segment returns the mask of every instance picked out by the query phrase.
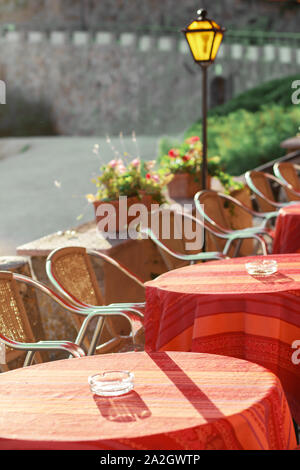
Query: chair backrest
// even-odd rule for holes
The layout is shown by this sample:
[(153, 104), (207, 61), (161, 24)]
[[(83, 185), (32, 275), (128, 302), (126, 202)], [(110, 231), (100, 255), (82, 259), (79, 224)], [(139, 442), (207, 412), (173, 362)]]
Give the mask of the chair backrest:
[[(285, 181), (291, 185), (294, 190), (300, 192), (300, 180), (298, 176), (296, 168), (292, 163), (288, 162), (282, 162), (277, 165), (279, 175), (277, 176), (281, 176)], [(285, 191), (287, 198), (289, 201), (300, 200), (300, 196), (298, 197), (294, 194), (287, 188), (285, 188)]]
[[(36, 341), (33, 334), (18, 287), (12, 272), (0, 271), (0, 331), (3, 336), (11, 340), (19, 342), (34, 342)], [(6, 346), (6, 362), (8, 363), (18, 358), (24, 356), (24, 352), (19, 350), (14, 350)], [(38, 355), (38, 360), (40, 360), (40, 356)]]
[[(222, 200), (223, 198), (224, 210), (227, 218), (230, 222), (230, 225), (233, 230), (239, 230), (251, 227), (253, 226), (253, 219), (252, 215), (239, 207), (230, 201), (226, 202), (226, 195), (223, 195)], [(250, 195), (250, 191), (248, 187), (244, 187), (244, 188), (240, 190), (235, 190), (229, 195), (246, 206), (251, 210), (253, 210), (252, 203)], [(246, 239), (242, 241), (239, 252), (239, 256), (243, 256), (252, 255), (254, 248), (254, 239)], [(232, 251), (228, 252), (232, 254)]]
[(119, 302), (140, 302), (144, 301), (145, 291), (143, 282), (136, 275), (132, 273), (123, 265), (108, 255), (81, 247), (75, 246), (70, 246), (54, 250), (48, 257), (46, 264), (47, 273), (51, 281), (59, 291), (73, 303), (83, 307), (97, 305), (101, 305)]
[[(276, 202), (271, 186), (270, 182), (265, 173), (258, 171), (253, 170), (248, 173), (251, 179), (252, 183), (258, 191), (271, 201)], [(274, 211), (274, 206), (270, 204), (267, 200), (255, 193), (255, 197), (261, 212), (267, 212)]]
[[(204, 205), (205, 214), (217, 224), (226, 230), (232, 230), (228, 219), (224, 211), (224, 204), (220, 197), (219, 198), (218, 192), (211, 190), (202, 191), (202, 192), (199, 198), (199, 202)], [(213, 229), (216, 230), (216, 227), (212, 226)]]
[[(253, 222), (251, 214), (247, 213), (233, 202), (225, 195), (212, 190), (205, 190), (200, 193), (199, 200), (200, 204), (203, 204), (205, 214), (218, 225), (223, 228), (224, 232), (229, 231), (242, 229), (251, 227)], [(210, 233), (206, 233), (206, 243), (207, 251), (223, 251), (226, 241)], [(253, 244), (253, 240), (249, 239), (250, 240), (243, 240), (239, 251), (241, 256), (252, 254), (254, 245)], [(251, 209), (251, 203), (248, 192), (243, 191), (240, 195), (236, 193), (236, 198)], [(233, 243), (228, 255), (233, 257), (235, 243)], [(207, 226), (212, 228), (216, 232), (220, 231), (216, 227), (206, 222)]]
[[(87, 250), (83, 247), (76, 247), (70, 246), (54, 250), (48, 257), (46, 264), (46, 268), (48, 276), (55, 287), (72, 303), (80, 307), (84, 307), (122, 302), (135, 302), (144, 301), (144, 296), (145, 292), (143, 283), (139, 280), (123, 266), (108, 256), (97, 252)], [(128, 334), (130, 330), (128, 320), (119, 316), (114, 319), (107, 318), (102, 336), (103, 343), (107, 340), (111, 339), (111, 333), (115, 336), (119, 334)], [(82, 323), (82, 318), (75, 315), (73, 319), (79, 329)], [(100, 263), (92, 263), (90, 254), (95, 256)], [(100, 289), (98, 281), (98, 277), (104, 281)], [(138, 290), (140, 297), (135, 294)], [(131, 288), (134, 283), (134, 289)]]
[[(149, 227), (152, 231), (154, 235), (159, 241), (173, 252), (180, 254), (192, 254), (201, 252), (202, 243), (203, 227), (192, 218), (189, 217), (182, 212), (182, 208), (176, 208), (161, 208), (151, 212), (151, 218), (148, 218)], [(158, 247), (158, 249), (169, 271), (190, 264), (186, 261), (177, 259), (162, 249)]]
[(103, 297), (100, 289), (97, 280), (94, 270), (88, 255), (84, 247), (66, 247), (54, 251), (51, 255), (51, 274), (64, 292), (63, 293), (68, 295), (70, 300), (80, 305), (86, 306), (89, 305), (103, 305)]
[[(205, 214), (217, 224), (226, 230), (231, 230), (231, 226), (224, 210), (224, 206), (223, 202), (218, 195), (217, 191), (207, 190), (201, 192), (199, 199), (200, 204), (204, 205), (204, 210)], [(210, 233), (206, 232), (206, 247), (207, 251), (213, 251), (217, 250), (222, 252), (225, 246), (226, 240), (217, 237)], [(216, 232), (220, 231), (206, 220), (206, 225), (211, 228)]]

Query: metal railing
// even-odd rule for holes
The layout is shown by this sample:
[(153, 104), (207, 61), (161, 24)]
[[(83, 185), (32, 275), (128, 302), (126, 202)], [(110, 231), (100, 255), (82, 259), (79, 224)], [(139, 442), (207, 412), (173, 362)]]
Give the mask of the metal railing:
[[(296, 32), (281, 32), (247, 29), (235, 29), (229, 26), (224, 36), (224, 42), (227, 44), (239, 43), (245, 45), (257, 45), (259, 46), (269, 44), (275, 45), (300, 47), (300, 33)], [(181, 38), (182, 25), (177, 27), (172, 26), (150, 25), (143, 25), (138, 27), (123, 23), (113, 28), (106, 24), (98, 24), (96, 29), (93, 27), (88, 27), (84, 30), (91, 33), (99, 31), (111, 32), (117, 36), (123, 33), (134, 33), (138, 35), (163, 36), (169, 36)], [(42, 31), (49, 33), (53, 30), (47, 25), (43, 26), (32, 23), (0, 23), (0, 35), (4, 35), (9, 31)], [(80, 26), (69, 25), (71, 26), (58, 27), (54, 30), (69, 32), (81, 30)]]

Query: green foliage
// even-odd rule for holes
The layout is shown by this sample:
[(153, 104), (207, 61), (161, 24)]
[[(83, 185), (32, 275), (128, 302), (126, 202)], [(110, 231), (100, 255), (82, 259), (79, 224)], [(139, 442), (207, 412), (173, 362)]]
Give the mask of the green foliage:
[(116, 160), (112, 160), (107, 164), (101, 167), (101, 174), (96, 178), (91, 181), (96, 184), (97, 192), (95, 196), (91, 194), (85, 195), (90, 203), (96, 200), (109, 201), (117, 200), (121, 196), (134, 197), (132, 196), (142, 197), (143, 194), (151, 195), (153, 200), (161, 204), (165, 202), (163, 190), (168, 181), (167, 176), (159, 174), (153, 170), (155, 162), (151, 161), (145, 162), (137, 158), (126, 164), (122, 159)]
[(241, 94), (224, 104), (216, 107), (209, 111), (209, 116), (223, 116), (238, 110), (243, 109), (253, 112), (260, 111), (261, 106), (277, 104), (284, 107), (288, 107), (292, 105), (291, 98), (292, 90), (291, 85), (293, 81), (299, 79), (299, 76), (291, 76), (281, 79), (275, 79), (264, 83)]
[(127, 196), (129, 197), (138, 195), (139, 181), (139, 175), (136, 167), (130, 166), (121, 170), (121, 166), (104, 165), (101, 168), (102, 173), (97, 179), (92, 181), (96, 184), (98, 189), (97, 194), (97, 199), (102, 200), (116, 200), (120, 196)]
[[(208, 156), (220, 155), (221, 163), (230, 174), (237, 175), (272, 160), (280, 157), (284, 154), (284, 150), (280, 148), (280, 142), (296, 134), (300, 124), (300, 107), (291, 104), (292, 86), (293, 81), (300, 78), (296, 76), (290, 76), (283, 79), (272, 80), (241, 94), (230, 101), (209, 111), (208, 116)], [(201, 120), (192, 126), (185, 134), (185, 138), (195, 135), (202, 136)], [(165, 152), (175, 145), (165, 138), (160, 144), (160, 148)]]
[[(245, 110), (240, 109), (225, 116), (210, 116), (208, 119), (208, 155), (219, 155), (221, 158), (221, 163), (231, 175), (239, 175), (262, 164), (274, 159), (278, 158), (284, 154), (284, 150), (280, 148), (280, 144), (283, 140), (296, 134), (300, 124), (300, 107), (296, 106), (291, 106), (287, 108), (277, 105), (265, 105), (258, 111), (253, 113)], [(202, 134), (202, 128), (201, 124), (195, 124), (186, 132), (186, 137)]]

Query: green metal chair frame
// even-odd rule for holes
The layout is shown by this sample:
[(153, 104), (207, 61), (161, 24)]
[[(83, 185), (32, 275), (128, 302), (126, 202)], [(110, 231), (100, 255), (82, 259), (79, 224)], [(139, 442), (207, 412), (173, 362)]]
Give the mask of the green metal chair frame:
[(45, 351), (64, 351), (73, 357), (81, 357), (85, 356), (85, 352), (79, 345), (69, 341), (58, 341), (52, 340), (33, 342), (34, 338), (22, 299), (16, 287), (15, 281), (23, 283), (42, 290), (51, 296), (54, 300), (58, 300), (51, 292), (45, 291), (44, 286), (31, 278), (8, 271), (0, 271), (0, 279), (9, 289), (9, 301), (4, 297), (0, 303), (0, 307), (5, 308), (2, 321), (7, 322), (7, 329), (10, 329), (9, 334), (13, 336), (13, 332), (10, 326), (9, 318), (11, 314), (14, 318), (19, 315), (17, 322), (18, 328), (18, 334), (25, 336), (28, 341), (18, 341), (13, 338), (9, 338), (7, 335), (0, 331), (0, 342), (4, 344), (11, 349), (23, 351), (27, 351), (23, 365), (23, 367), (31, 365), (33, 361), (36, 352)]
[[(273, 169), (275, 176), (280, 180), (283, 185), (284, 189), (289, 191), (290, 193), (298, 198), (300, 198), (300, 192), (296, 191), (293, 187), (283, 176), (280, 170), (280, 163), (282, 162), (278, 162), (274, 164)], [(300, 170), (300, 165), (294, 164), (293, 165), (296, 170)], [(299, 200), (296, 202), (299, 203)]]
[[(92, 337), (88, 351), (89, 355), (94, 353), (100, 336), (103, 330), (105, 317), (114, 316), (122, 316), (126, 318), (130, 321), (131, 329), (130, 335), (116, 335), (111, 331), (113, 338), (96, 348), (98, 351), (104, 348), (120, 339), (124, 339), (133, 338), (138, 329), (143, 327), (143, 320), (144, 316), (142, 312), (145, 306), (145, 302), (135, 302), (113, 303), (107, 306), (99, 305), (92, 305), (85, 302), (71, 294), (68, 290), (55, 276), (55, 258), (71, 250), (81, 253), (85, 257), (93, 256), (114, 266), (129, 278), (135, 282), (144, 289), (144, 283), (126, 268), (109, 256), (94, 250), (89, 250), (82, 247), (71, 247), (59, 248), (51, 252), (47, 258), (46, 263), (46, 272), (51, 283), (64, 298), (73, 306), (79, 309), (82, 315), (86, 315), (89, 319), (84, 322), (84, 335), (86, 334), (87, 326), (94, 316), (98, 316), (99, 318)], [(93, 280), (94, 288), (97, 289), (96, 281), (96, 277), (89, 264), (89, 269)], [(78, 337), (81, 343), (82, 340), (82, 330)], [(109, 312), (101, 317), (102, 312)]]
[[(228, 258), (225, 254), (217, 251), (211, 252), (202, 252), (190, 254), (179, 253), (172, 250), (163, 243), (156, 235), (151, 228), (140, 226), (140, 233), (146, 237), (148, 237), (157, 245), (159, 249), (176, 259), (181, 261), (185, 261), (192, 265), (200, 261), (219, 260)], [(175, 209), (170, 209), (170, 211), (183, 217), (189, 219), (197, 224), (203, 229), (203, 225), (200, 220), (191, 214), (176, 211)], [(158, 211), (167, 210), (168, 212), (168, 209), (158, 209)]]
[[(205, 228), (207, 230), (215, 236), (227, 240), (222, 253), (227, 256), (233, 242), (238, 241), (233, 256), (237, 256), (243, 239), (255, 239), (261, 247), (264, 255), (268, 254), (267, 244), (264, 237), (268, 237), (272, 241), (272, 237), (266, 227), (269, 222), (272, 218), (277, 216), (277, 212), (261, 213), (254, 211), (236, 199), (226, 194), (210, 190), (202, 190), (195, 194), (194, 199), (196, 207), (202, 217)], [(263, 219), (262, 225), (255, 227), (251, 227), (243, 229), (233, 230), (229, 230), (215, 222), (203, 209), (200, 200), (201, 196), (207, 193), (212, 193), (217, 197), (223, 199), (229, 203), (234, 204), (254, 217), (258, 217)]]
[[(280, 208), (285, 207), (293, 203), (291, 202), (278, 202), (274, 201), (269, 198), (258, 189), (255, 185), (251, 176), (252, 171), (249, 171), (245, 173), (245, 177), (247, 184), (253, 193), (257, 196), (258, 196), (264, 200), (278, 211)], [(267, 173), (259, 172), (260, 173), (265, 177), (267, 181), (274, 182), (284, 189), (288, 184), (289, 183), (285, 184), (282, 180), (272, 175)], [(292, 188), (290, 184), (288, 189)], [(297, 196), (300, 196), (299, 192)]]

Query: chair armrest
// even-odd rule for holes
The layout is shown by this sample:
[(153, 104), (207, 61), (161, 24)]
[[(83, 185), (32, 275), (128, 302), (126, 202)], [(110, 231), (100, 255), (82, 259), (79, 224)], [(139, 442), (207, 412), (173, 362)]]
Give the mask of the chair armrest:
[(266, 218), (264, 219), (270, 220), (270, 219), (278, 216), (279, 211), (263, 212), (258, 212), (254, 211), (254, 213), (255, 217)]
[(26, 356), (24, 363), (24, 366), (27, 366), (31, 364), (33, 359), (34, 353), (37, 351), (62, 350), (68, 353), (77, 358), (82, 357), (86, 355), (82, 348), (78, 345), (69, 341), (41, 341), (33, 343), (23, 343), (12, 340), (4, 336), (0, 332), (0, 341), (9, 347), (13, 349), (27, 351), (28, 353)]
[(145, 302), (141, 303), (132, 303), (134, 302), (127, 303), (124, 302), (120, 303), (115, 303), (109, 304), (110, 309), (111, 307), (121, 309), (121, 310), (126, 312), (128, 308), (134, 310), (134, 312), (139, 312), (141, 317), (143, 318), (144, 316), (142, 312), (140, 311), (145, 309), (146, 304)]
[(83, 349), (78, 345), (72, 342), (68, 341), (62, 341), (64, 340), (60, 341), (39, 341), (36, 345), (35, 349), (39, 349), (41, 347), (46, 350), (61, 350), (65, 351), (69, 353), (74, 357), (82, 357), (86, 356), (86, 355)]
[(55, 292), (40, 282), (36, 281), (31, 278), (21, 275), (22, 274), (13, 273), (13, 276), (17, 281), (22, 282), (35, 288), (47, 295), (53, 300), (55, 301), (64, 308), (72, 313), (83, 316), (87, 316), (91, 310), (97, 309), (103, 316), (108, 315), (110, 310), (112, 311), (112, 314), (115, 310), (114, 306), (110, 309), (110, 306), (92, 306), (92, 305), (85, 307), (79, 307), (72, 305), (61, 297)]
[(106, 306), (95, 306), (91, 305), (87, 306), (84, 310), (84, 315), (87, 316), (91, 314), (92, 313), (96, 313), (103, 316), (110, 316), (111, 314), (124, 315), (127, 313), (125, 312), (130, 312), (136, 315), (141, 318), (143, 318), (143, 315), (139, 308), (144, 308), (144, 306), (135, 308), (136, 304), (126, 303), (116, 303), (114, 304), (110, 304)]
[(159, 240), (150, 228), (141, 228), (141, 233), (149, 236), (154, 243), (160, 248), (170, 255), (177, 259), (184, 261), (190, 261), (188, 262), (195, 261), (215, 259), (224, 259), (224, 254), (217, 252), (203, 252), (195, 254), (181, 254), (175, 252), (169, 248)]
[(103, 307), (106, 311), (105, 313), (102, 308), (97, 307), (93, 310), (87, 309), (86, 317), (83, 322), (76, 338), (75, 343), (81, 346), (83, 340), (87, 331), (88, 326), (93, 319), (98, 317), (113, 316), (121, 316), (127, 319), (131, 325), (132, 331), (136, 330), (137, 326), (143, 327), (143, 314), (139, 311), (135, 309), (126, 307), (123, 311), (117, 306), (111, 306)]
[(255, 233), (250, 231), (246, 232), (246, 231), (242, 233), (233, 233), (229, 236), (224, 248), (223, 252), (226, 256), (231, 246), (232, 242), (239, 239), (254, 239), (260, 243), (262, 248), (263, 254), (263, 255), (267, 255), (268, 253), (266, 241), (264, 239), (262, 235), (267, 235), (272, 239), (271, 235), (267, 232), (263, 233)]
[(239, 239), (250, 238), (258, 236), (269, 236), (273, 241), (273, 238), (269, 231), (267, 230), (263, 227), (251, 227), (253, 228), (248, 228), (240, 230), (237, 230), (233, 232), (229, 236), (229, 238), (233, 240), (235, 239)]

